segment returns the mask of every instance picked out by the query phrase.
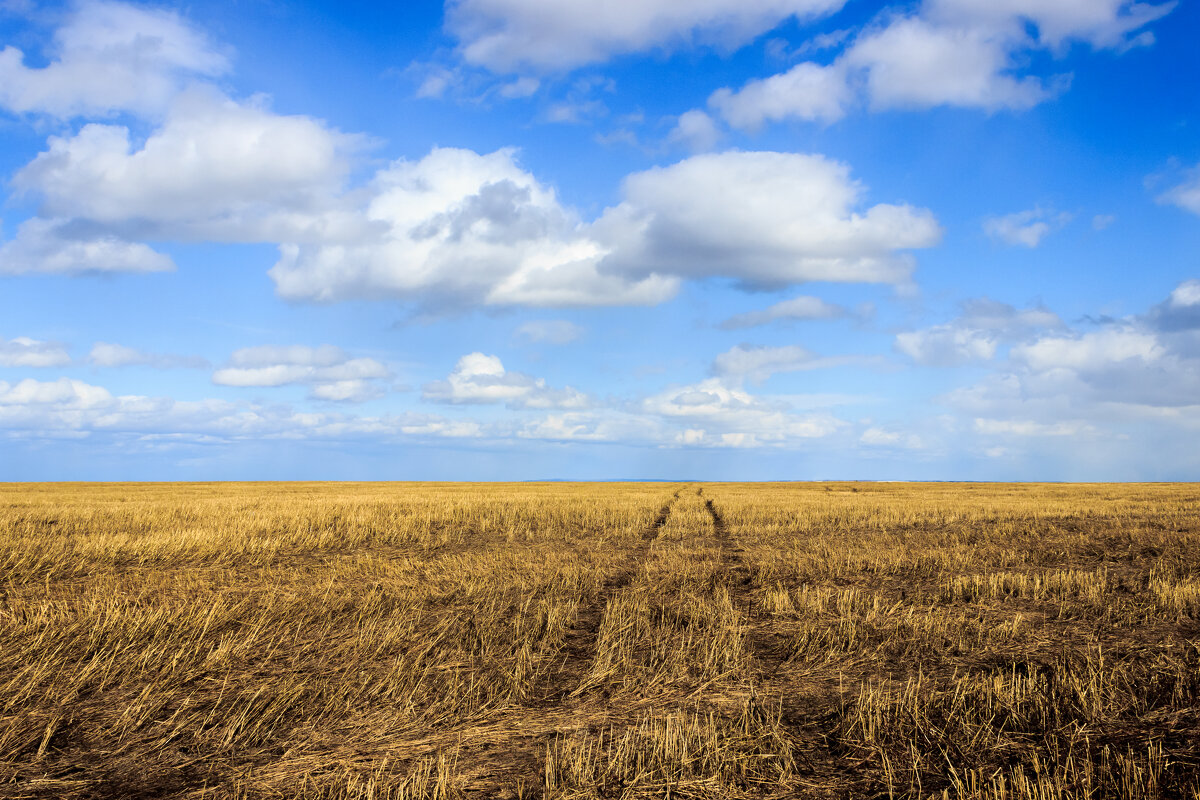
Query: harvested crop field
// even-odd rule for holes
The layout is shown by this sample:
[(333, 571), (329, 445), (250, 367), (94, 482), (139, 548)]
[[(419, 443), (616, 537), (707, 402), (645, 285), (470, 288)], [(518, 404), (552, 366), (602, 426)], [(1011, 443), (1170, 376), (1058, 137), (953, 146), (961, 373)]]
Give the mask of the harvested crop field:
[(329, 483), (0, 485), (0, 797), (9, 798), (676, 798), (1200, 798), (1200, 487), (1192, 485), (880, 484), (331, 484)]

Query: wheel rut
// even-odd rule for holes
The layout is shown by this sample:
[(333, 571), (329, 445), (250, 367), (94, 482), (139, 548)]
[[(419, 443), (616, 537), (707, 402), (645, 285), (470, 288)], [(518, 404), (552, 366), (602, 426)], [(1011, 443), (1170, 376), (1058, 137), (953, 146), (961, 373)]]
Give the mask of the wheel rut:
[(641, 534), (638, 545), (630, 551), (622, 567), (604, 581), (594, 600), (579, 610), (576, 623), (565, 637), (562, 651), (564, 658), (562, 665), (553, 678), (555, 685), (544, 698), (543, 702), (556, 702), (570, 696), (586, 676), (596, 651), (600, 629), (607, 607), (616, 595), (631, 584), (650, 552), (651, 547), (669, 518), (674, 504), (678, 499), (681, 490), (677, 490), (661, 508), (653, 521)]
[(712, 499), (704, 496), (702, 487), (696, 492), (704, 501), (706, 510), (712, 519), (715, 537), (720, 546), (722, 569), (729, 577), (729, 590), (735, 606), (742, 610), (750, 618), (753, 614), (753, 601), (751, 589), (752, 575), (743, 558), (744, 549), (737, 544), (730, 534), (726, 523), (715, 506)]
[(715, 537), (720, 546), (722, 570), (725, 574), (732, 604), (744, 617), (747, 629), (746, 648), (757, 681), (763, 688), (769, 688), (781, 668), (787, 661), (786, 650), (778, 638), (756, 623), (757, 616), (753, 590), (753, 574), (743, 555), (745, 551), (732, 536), (726, 522), (710, 497), (705, 497), (701, 487), (696, 493), (704, 500), (706, 510), (712, 519)]
[(755, 686), (750, 691), (768, 698), (780, 698), (782, 720), (791, 733), (796, 751), (803, 764), (802, 771), (827, 777), (838, 772), (838, 757), (830, 749), (829, 733), (830, 719), (827, 709), (837, 700), (830, 686), (818, 683), (798, 686), (781, 673), (789, 661), (789, 645), (786, 635), (772, 630), (772, 624), (759, 624), (760, 614), (756, 613), (753, 594), (753, 574), (743, 555), (745, 551), (731, 535), (728, 525), (711, 499), (704, 496), (702, 487), (696, 492), (704, 500), (706, 509), (712, 519), (715, 537), (720, 544), (723, 570), (728, 577), (728, 584), (732, 605), (743, 614), (747, 630), (745, 646)]
[[(635, 545), (629, 548), (621, 566), (602, 583), (593, 599), (579, 608), (575, 623), (564, 637), (559, 656), (560, 664), (533, 687), (528, 698), (519, 706), (500, 714), (489, 723), (478, 727), (470, 741), (459, 740), (459, 747), (472, 750), (472, 757), (484, 768), (479, 776), (480, 786), (515, 785), (536, 786), (540, 778), (541, 759), (546, 743), (563, 732), (596, 729), (637, 714), (640, 708), (613, 709), (604, 700), (578, 690), (585, 684), (598, 648), (600, 630), (608, 606), (617, 595), (633, 583), (681, 494), (679, 488), (661, 507), (653, 520), (639, 535)], [(467, 786), (466, 796), (494, 797), (490, 792), (478, 794)]]

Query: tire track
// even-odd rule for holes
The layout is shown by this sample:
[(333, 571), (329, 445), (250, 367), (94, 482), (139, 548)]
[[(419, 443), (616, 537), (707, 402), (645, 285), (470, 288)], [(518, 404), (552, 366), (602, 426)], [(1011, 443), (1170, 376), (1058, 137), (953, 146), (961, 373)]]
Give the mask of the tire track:
[(467, 777), (471, 785), (464, 790), (465, 797), (517, 797), (495, 794), (496, 784), (536, 786), (540, 783), (542, 761), (547, 743), (562, 734), (575, 731), (594, 730), (618, 721), (628, 722), (635, 718), (640, 704), (618, 709), (582, 690), (598, 650), (600, 629), (606, 612), (614, 597), (631, 585), (649, 554), (681, 493), (681, 487), (662, 505), (653, 521), (640, 534), (634, 547), (630, 548), (622, 566), (602, 583), (594, 599), (578, 611), (575, 623), (565, 635), (559, 656), (561, 664), (534, 687), (526, 701), (501, 713), (488, 723), (474, 726), (468, 739), (458, 732), (457, 753), (470, 753), (476, 764), (476, 774)]
[(742, 556), (745, 551), (733, 539), (723, 518), (715, 507), (712, 499), (703, 495), (703, 488), (698, 488), (697, 493), (704, 501), (705, 507), (713, 522), (715, 536), (721, 548), (721, 562), (723, 570), (729, 577), (729, 588), (735, 607), (739, 607), (747, 616), (751, 616), (753, 604), (751, 589), (752, 575)]
[[(827, 710), (836, 704), (838, 695), (830, 692), (829, 685), (810, 685), (803, 687), (808, 690), (797, 692), (798, 686), (780, 674), (789, 661), (789, 642), (785, 633), (772, 629), (769, 618), (765, 626), (757, 623), (753, 599), (753, 575), (742, 554), (746, 551), (737, 544), (711, 498), (704, 498), (706, 508), (713, 521), (715, 536), (721, 546), (722, 566), (727, 575), (731, 602), (742, 615), (746, 626), (745, 649), (754, 683), (750, 691), (769, 698), (780, 698), (783, 723), (793, 736), (793, 745), (806, 773), (828, 777), (839, 772), (839, 756), (831, 748), (829, 730), (832, 717)], [(703, 488), (696, 493), (703, 497)]]
[(705, 500), (705, 507), (713, 522), (715, 537), (720, 546), (722, 571), (729, 577), (727, 583), (732, 604), (743, 616), (747, 628), (746, 647), (752, 670), (763, 687), (768, 688), (782, 667), (787, 661), (786, 642), (780, 640), (780, 636), (757, 624), (753, 590), (753, 575), (743, 556), (745, 550), (739, 546), (730, 533), (727, 524), (715, 506), (713, 500), (703, 495), (703, 487), (696, 492)]
[(613, 598), (632, 583), (642, 565), (649, 556), (650, 550), (670, 516), (671, 510), (683, 489), (678, 489), (660, 509), (654, 520), (641, 534), (638, 546), (632, 549), (621, 568), (605, 580), (593, 601), (579, 610), (575, 625), (564, 637), (562, 665), (552, 677), (555, 685), (540, 697), (542, 703), (556, 703), (571, 697), (587, 675), (595, 655), (604, 614)]

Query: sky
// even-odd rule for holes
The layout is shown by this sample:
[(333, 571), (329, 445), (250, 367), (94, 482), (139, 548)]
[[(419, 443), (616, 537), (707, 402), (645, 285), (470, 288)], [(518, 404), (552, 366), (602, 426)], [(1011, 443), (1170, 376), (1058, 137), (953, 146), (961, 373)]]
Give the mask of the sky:
[(359, 2), (42, 3), (0, 0), (0, 480), (535, 480), (539, 479), (1156, 481), (1200, 479), (1200, 19), (1197, 3), (1102, 0), (607, 0), (455, 0), (386, 4)]

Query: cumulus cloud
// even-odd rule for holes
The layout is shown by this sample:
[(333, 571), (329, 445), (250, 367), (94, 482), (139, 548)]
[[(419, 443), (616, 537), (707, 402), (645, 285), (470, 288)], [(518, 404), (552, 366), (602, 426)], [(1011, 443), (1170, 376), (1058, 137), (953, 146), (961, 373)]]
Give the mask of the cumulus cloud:
[(426, 401), (457, 404), (503, 404), (515, 409), (567, 409), (587, 407), (591, 402), (587, 395), (569, 386), (559, 389), (549, 387), (544, 380), (521, 373), (507, 371), (498, 357), (477, 352), (462, 356), (446, 380), (428, 383), (423, 388), (423, 397)]
[(184, 368), (207, 369), (212, 365), (202, 357), (152, 353), (118, 344), (103, 342), (96, 342), (89, 353), (88, 362), (94, 366), (105, 367), (146, 366), (158, 369)]
[[(290, 300), (331, 302), (354, 298), (393, 298), (445, 309), (485, 306), (555, 307), (657, 304), (675, 295), (682, 280), (724, 276), (749, 287), (780, 287), (809, 280), (905, 283), (914, 265), (908, 250), (935, 245), (941, 232), (930, 211), (905, 205), (864, 203), (864, 190), (844, 164), (816, 155), (732, 152), (702, 155), (626, 177), (620, 202), (593, 221), (583, 220), (545, 184), (520, 166), (511, 148), (486, 154), (439, 147), (420, 160), (389, 163), (361, 187), (347, 187), (346, 178), (364, 141), (309, 117), (275, 114), (260, 100), (234, 102), (211, 87), (193, 86), (172, 96), (160, 123), (142, 141), (123, 125), (90, 123), (71, 135), (51, 136), (47, 149), (13, 176), (16, 190), (39, 203), (38, 217), (26, 222), (0, 252), (0, 271), (11, 272), (155, 271), (173, 268), (172, 261), (142, 241), (268, 242), (279, 245), (279, 259), (269, 273), (280, 296)], [(703, 112), (685, 118), (697, 134)]]
[(521, 324), (514, 333), (517, 338), (529, 343), (540, 343), (558, 345), (564, 345), (576, 340), (584, 333), (583, 328), (565, 320), (534, 320)]
[[(1049, 331), (1011, 348), (1007, 363), (977, 384), (953, 390), (942, 401), (987, 422), (978, 430), (993, 433), (1012, 432), (1032, 436), (1069, 435), (1060, 431), (1084, 430), (1083, 426), (1112, 435), (1126, 426), (1194, 424), (1200, 393), (1200, 353), (1191, 324), (1200, 318), (1172, 318), (1170, 314), (1185, 311), (1200, 300), (1194, 280), (1179, 285), (1168, 299), (1145, 314), (1116, 321), (1092, 331)], [(1006, 430), (1001, 423), (1017, 426)]]
[(839, 318), (847, 315), (848, 311), (842, 306), (831, 304), (812, 296), (800, 296), (771, 305), (765, 309), (751, 311), (731, 316), (720, 324), (720, 328), (729, 330), (760, 326), (780, 320), (818, 320)]
[(1011, 65), (1011, 43), (991, 30), (947, 27), (931, 23), (921, 18), (903, 18), (860, 38), (846, 55), (847, 64), (865, 71), (869, 104), (876, 109), (903, 108), (920, 109), (943, 105), (981, 108), (987, 110), (1030, 108), (1054, 93), (1032, 76), (1018, 78), (1006, 73)]
[[(912, 422), (934, 452), (951, 448), (959, 454), (1017, 459), (1035, 470), (1051, 469), (1047, 474), (1093, 479), (1125, 479), (1134, 474), (1180, 477), (1195, 465), (1194, 434), (1200, 430), (1200, 318), (1193, 306), (1200, 308), (1200, 282), (1192, 280), (1180, 283), (1165, 300), (1141, 314), (1089, 324), (1081, 329), (1070, 327), (1044, 308), (1017, 312), (993, 304), (990, 324), (963, 324), (997, 345), (989, 360), (990, 371), (980, 379), (933, 399), (953, 413), (935, 426)], [(929, 354), (938, 363), (963, 363), (968, 354), (949, 346), (949, 353)], [(904, 434), (903, 429), (887, 428), (886, 433)], [(980, 313), (964, 310), (963, 319)], [(1005, 354), (998, 345), (1010, 344)]]
[(330, 345), (312, 347), (299, 345), (287, 346), (266, 345), (241, 349), (234, 352), (226, 365), (213, 372), (212, 379), (215, 384), (236, 387), (275, 387), (298, 384), (310, 386), (310, 396), (316, 399), (334, 401), (359, 402), (382, 395), (382, 390), (377, 381), (390, 377), (391, 373), (384, 364), (370, 358), (351, 358), (340, 348)]
[(1057, 213), (1039, 208), (1032, 209), (1002, 216), (990, 217), (983, 222), (983, 229), (991, 238), (1009, 245), (1036, 248), (1048, 234), (1063, 227), (1072, 219), (1072, 215), (1065, 212)]
[(675, 294), (681, 278), (729, 277), (749, 286), (781, 286), (807, 281), (904, 282), (914, 266), (906, 250), (936, 245), (941, 231), (930, 211), (905, 205), (863, 203), (864, 190), (844, 164), (817, 155), (765, 152), (705, 154), (627, 177), (621, 202), (592, 223), (584, 222), (547, 187), (518, 165), (512, 149), (486, 154), (440, 147), (418, 162), (399, 161), (380, 171), (366, 190), (346, 196), (334, 193), (346, 162), (340, 137), (309, 118), (287, 118), (201, 94), (181, 103), (194, 109), (174, 116), (135, 153), (123, 127), (88, 125), (75, 137), (52, 139), (50, 149), (17, 173), (15, 183), (22, 191), (40, 198), (45, 214), (74, 220), (68, 225), (30, 220), (30, 233), (57, 244), (66, 229), (102, 232), (104, 246), (75, 242), (75, 260), (43, 258), (40, 269), (168, 269), (169, 259), (119, 237), (138, 233), (160, 239), (280, 242), (280, 259), (269, 272), (283, 298), (321, 302), (360, 297), (392, 297), (452, 305), (586, 306), (656, 304)]
[(746, 83), (740, 90), (720, 89), (711, 96), (708, 104), (732, 126), (752, 131), (766, 122), (790, 118), (831, 122), (841, 118), (853, 104), (864, 101), (871, 109), (922, 109), (944, 105), (988, 110), (1027, 109), (1065, 90), (1071, 76), (1061, 75), (1047, 83), (1035, 76), (1020, 74), (1028, 53), (1047, 50), (1056, 55), (1071, 41), (1084, 41), (1096, 48), (1120, 48), (1153, 42), (1153, 35), (1142, 28), (1173, 10), (1175, 3), (1146, 4), (1124, 0), (1103, 0), (1093, 3), (1074, 0), (1003, 0), (925, 0), (914, 13), (882, 12), (876, 20), (858, 33), (830, 63), (802, 62), (783, 73)]
[(1168, 333), (1200, 331), (1200, 280), (1191, 279), (1183, 282), (1176, 287), (1165, 301), (1152, 308), (1147, 316), (1147, 321), (1152, 328)]
[(1078, 336), (1046, 337), (1029, 344), (1016, 346), (1011, 352), (1013, 358), (1036, 370), (1066, 369), (1080, 371), (1090, 371), (1133, 360), (1145, 363), (1156, 361), (1167, 354), (1154, 334), (1126, 328), (1110, 328)]
[(593, 228), (611, 249), (603, 264), (605, 269), (633, 275), (668, 274), (689, 278), (730, 277), (747, 286), (774, 287), (811, 281), (870, 282), (905, 282), (913, 267), (912, 257), (899, 251), (932, 246), (940, 240), (941, 230), (930, 211), (906, 205), (879, 204), (863, 208), (864, 187), (851, 179), (847, 165), (818, 155), (733, 151), (695, 156), (668, 167), (656, 168), (629, 176), (624, 183), (625, 201), (606, 212)]
[(596, 3), (582, 0), (449, 0), (446, 11), (446, 28), (459, 39), (461, 55), (466, 61), (498, 72), (562, 70), (605, 61), (615, 55), (696, 43), (714, 44), (732, 50), (793, 16), (805, 22), (839, 11), (845, 0), (708, 0), (683, 4), (674, 0)]
[(330, 237), (318, 244), (283, 244), (279, 261), (270, 272), (280, 294), (288, 299), (329, 301), (352, 297), (438, 298), (447, 303), (496, 305), (567, 306), (655, 304), (675, 293), (677, 280), (654, 274), (635, 280), (599, 271), (598, 264), (607, 252), (570, 209), (560, 204), (554, 192), (517, 165), (513, 149), (483, 155), (463, 149), (437, 148), (419, 162), (398, 161), (375, 176), (364, 214), (370, 229), (345, 237)]
[(360, 140), (339, 133), (308, 117), (278, 115), (259, 105), (234, 102), (207, 88), (184, 92), (174, 100), (164, 123), (136, 149), (125, 126), (91, 123), (71, 137), (51, 136), (47, 149), (15, 174), (12, 185), (21, 193), (39, 200), (41, 216), (72, 219), (133, 236), (169, 239), (206, 238), (227, 241), (256, 241), (303, 236), (310, 227), (334, 225), (337, 220), (328, 207), (348, 168), (349, 156)]
[(42, 341), (22, 336), (10, 340), (0, 339), (0, 367), (52, 367), (65, 366), (71, 363), (71, 359), (64, 346), (58, 343)]
[(1010, 305), (984, 298), (965, 302), (962, 314), (951, 322), (923, 329), (896, 334), (894, 348), (918, 363), (933, 366), (955, 366), (991, 360), (1001, 344), (1025, 340), (1042, 331), (1064, 328), (1063, 322), (1056, 314), (1040, 306), (1018, 309)]
[(900, 251), (931, 246), (940, 239), (940, 228), (929, 211), (905, 205), (862, 206), (863, 186), (850, 178), (848, 166), (819, 156), (765, 152), (698, 155), (666, 167), (633, 174), (625, 180), (622, 201), (588, 224), (559, 202), (554, 192), (518, 166), (511, 149), (483, 155), (466, 150), (436, 149), (419, 162), (399, 162), (377, 175), (365, 217), (379, 226), (365, 236), (317, 245), (283, 245), (281, 260), (270, 272), (284, 298), (326, 301), (363, 296), (431, 297), (453, 302), (492, 305), (563, 306), (656, 304), (675, 294), (681, 278), (730, 277), (750, 286), (778, 286), (812, 280), (902, 282), (912, 273), (912, 257)]
[(679, 116), (676, 125), (668, 136), (669, 141), (681, 144), (692, 151), (701, 152), (712, 150), (722, 138), (722, 132), (713, 119), (704, 111), (697, 109), (693, 109)]
[(54, 35), (49, 63), (42, 67), (26, 67), (24, 53), (9, 45), (0, 52), (0, 106), (16, 113), (42, 113), (64, 118), (78, 116), (102, 116), (122, 111), (148, 115), (160, 113), (189, 78), (212, 78), (228, 70), (228, 57), (173, 11), (147, 8), (118, 2), (91, 2), (79, 3)]
[(941, 366), (953, 366), (992, 359), (1000, 342), (993, 332), (948, 324), (931, 327), (927, 329), (896, 334), (895, 348), (918, 363)]
[(775, 446), (829, 436), (844, 427), (845, 423), (828, 413), (798, 413), (786, 400), (757, 397), (718, 378), (710, 378), (695, 384), (673, 388), (644, 399), (641, 410), (664, 418), (683, 427), (676, 430), (673, 441), (678, 445), (740, 447)]
[(853, 98), (844, 67), (840, 64), (822, 65), (810, 62), (803, 62), (782, 73), (763, 79), (752, 80), (736, 92), (727, 88), (719, 89), (710, 96), (709, 104), (729, 125), (744, 130), (757, 130), (765, 122), (794, 118), (812, 121), (833, 122), (843, 117)]
[(171, 258), (142, 243), (128, 241), (115, 234), (65, 220), (32, 218), (21, 223), (14, 238), (0, 245), (0, 274), (26, 274), (30, 273), (77, 274), (124, 272), (141, 273), (170, 271), (176, 268)]

